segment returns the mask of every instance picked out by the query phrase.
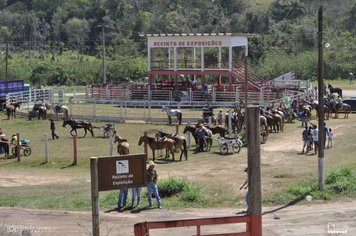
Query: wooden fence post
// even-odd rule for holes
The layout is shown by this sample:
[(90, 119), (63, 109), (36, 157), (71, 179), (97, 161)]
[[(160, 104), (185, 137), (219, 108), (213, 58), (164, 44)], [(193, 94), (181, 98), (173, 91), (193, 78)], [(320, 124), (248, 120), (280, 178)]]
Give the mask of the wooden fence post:
[(73, 137), (73, 154), (74, 158), (73, 161), (73, 165), (77, 165), (77, 137), (75, 134)]
[[(147, 144), (148, 143), (144, 142), (144, 152), (147, 156), (148, 155)], [(147, 134), (147, 131), (144, 131), (144, 135), (146, 138)]]
[(46, 134), (44, 134), (45, 151), (45, 158), (44, 163), (48, 163), (49, 158), (48, 155), (48, 135)]

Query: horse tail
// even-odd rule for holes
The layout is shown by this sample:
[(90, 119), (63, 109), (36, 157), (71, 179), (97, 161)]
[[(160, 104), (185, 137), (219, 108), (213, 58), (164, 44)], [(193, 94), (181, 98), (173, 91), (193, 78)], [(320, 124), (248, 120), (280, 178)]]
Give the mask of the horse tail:
[(178, 112), (180, 113), (177, 113), (178, 120), (178, 124), (181, 125), (182, 121), (182, 112)]
[(187, 148), (187, 142), (185, 138), (183, 141), (183, 148), (185, 159), (186, 161), (188, 159)]

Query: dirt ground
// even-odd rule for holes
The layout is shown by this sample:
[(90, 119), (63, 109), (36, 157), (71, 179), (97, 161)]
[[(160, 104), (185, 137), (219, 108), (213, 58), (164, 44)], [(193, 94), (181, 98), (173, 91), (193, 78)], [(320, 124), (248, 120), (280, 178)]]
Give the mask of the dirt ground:
[[(356, 200), (350, 200), (341, 202), (322, 202), (312, 201), (304, 205), (298, 205), (263, 208), (263, 235), (356, 235)], [(10, 208), (0, 208), (0, 235), (91, 235), (91, 212), (78, 212), (56, 211)], [(102, 235), (133, 235), (133, 227), (136, 222), (185, 219), (206, 217), (229, 216), (235, 215), (236, 211), (241, 211), (245, 209), (235, 209), (229, 208), (169, 210), (163, 208), (140, 211), (129, 211), (121, 212), (113, 211), (100, 213), (101, 221), (100, 227)], [(286, 158), (285, 153), (292, 152), (297, 153), (301, 151), (300, 128), (288, 140), (278, 139), (273, 140), (274, 145), (262, 145), (263, 154), (261, 160), (270, 159), (269, 161), (280, 162)], [(28, 175), (28, 173), (10, 174), (3, 170), (0, 174), (0, 186), (3, 187), (28, 185), (29, 183), (36, 184), (50, 184), (58, 181), (58, 176), (42, 176), (38, 174)], [(165, 235), (176, 236), (197, 234), (192, 227), (171, 230), (153, 230), (150, 235)], [(244, 225), (231, 224), (226, 226), (203, 227), (202, 232), (207, 233), (235, 232), (234, 229), (243, 230)], [(356, 96), (356, 91), (344, 91), (344, 97)], [(69, 182), (71, 178), (61, 176), (61, 182)]]
[[(288, 235), (356, 235), (356, 201), (349, 201), (347, 202), (340, 202), (300, 205), (295, 205), (280, 209), (278, 207), (263, 209), (265, 213), (262, 219), (264, 236)], [(76, 212), (31, 210), (12, 208), (0, 208), (0, 218), (2, 223), (0, 225), (0, 235), (56, 235), (60, 236), (67, 235), (90, 235), (91, 229), (91, 212)], [(138, 212), (127, 212), (119, 213), (115, 211), (106, 213), (101, 212), (101, 223), (100, 225), (101, 235), (133, 235), (133, 225), (138, 222), (183, 219), (188, 219), (204, 217), (214, 217), (231, 216), (236, 214), (230, 209), (189, 209), (176, 211), (161, 209), (153, 209), (153, 210)], [(164, 236), (167, 235), (173, 236), (192, 235), (196, 233), (194, 227), (187, 227), (164, 230), (151, 230), (150, 235)], [(230, 224), (226, 226), (202, 227), (202, 232), (206, 233), (237, 232), (244, 229), (244, 225)], [(31, 232), (33, 234), (22, 234), (23, 229)]]

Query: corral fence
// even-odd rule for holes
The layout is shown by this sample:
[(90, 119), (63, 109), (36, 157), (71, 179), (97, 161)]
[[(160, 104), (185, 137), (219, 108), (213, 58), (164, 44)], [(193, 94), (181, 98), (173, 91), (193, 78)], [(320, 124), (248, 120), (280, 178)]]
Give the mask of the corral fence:
[[(132, 88), (126, 87), (117, 88), (118, 86), (107, 85), (99, 87), (89, 86), (80, 89), (81, 93), (76, 92), (66, 93), (63, 88), (42, 89), (36, 89), (21, 93), (11, 93), (7, 95), (7, 102), (22, 102), (21, 112), (24, 117), (31, 111), (35, 102), (42, 99), (55, 104), (62, 104), (68, 106), (70, 118), (79, 119), (118, 122), (136, 121), (153, 122), (167, 122), (167, 115), (161, 111), (162, 106), (168, 106), (173, 109), (178, 109), (182, 110), (184, 123), (190, 122), (195, 122), (202, 117), (202, 107), (209, 105), (217, 109), (228, 110), (240, 104), (240, 101), (245, 101), (245, 93), (238, 88), (233, 91), (221, 91), (213, 88), (210, 92), (208, 97), (204, 97), (197, 91), (179, 91), (179, 93), (184, 95), (184, 99), (175, 99), (175, 91), (167, 90), (152, 90), (144, 85)], [(259, 105), (262, 107), (277, 107), (281, 101), (288, 106), (294, 99), (301, 100), (305, 100), (314, 93), (312, 85), (307, 81), (295, 81), (293, 77), (294, 75), (290, 73), (276, 79), (272, 82), (277, 90), (272, 91), (268, 86), (260, 89), (260, 91), (248, 92), (248, 103)], [(214, 111), (215, 116), (219, 111)], [(54, 114), (50, 110), (49, 115)], [(290, 89), (292, 85), (294, 89)], [(174, 122), (175, 117), (172, 117)]]

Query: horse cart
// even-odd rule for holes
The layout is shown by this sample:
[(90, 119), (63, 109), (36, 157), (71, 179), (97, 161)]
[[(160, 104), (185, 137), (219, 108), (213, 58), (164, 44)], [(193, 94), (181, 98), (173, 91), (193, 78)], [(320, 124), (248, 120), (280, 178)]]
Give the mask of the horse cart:
[[(23, 155), (26, 156), (30, 156), (32, 152), (31, 146), (30, 145), (31, 141), (28, 139), (20, 139), (20, 153), (22, 149), (23, 153)], [(15, 144), (13, 144), (13, 148), (11, 149), (11, 153), (15, 156), (17, 156), (17, 145)]]
[(232, 138), (232, 139), (221, 137), (217, 139), (217, 140), (220, 145), (219, 146), (220, 152), (222, 155), (226, 155), (229, 151), (230, 150), (231, 150), (235, 153), (239, 153), (241, 149), (242, 145), (242, 142), (237, 138)]

